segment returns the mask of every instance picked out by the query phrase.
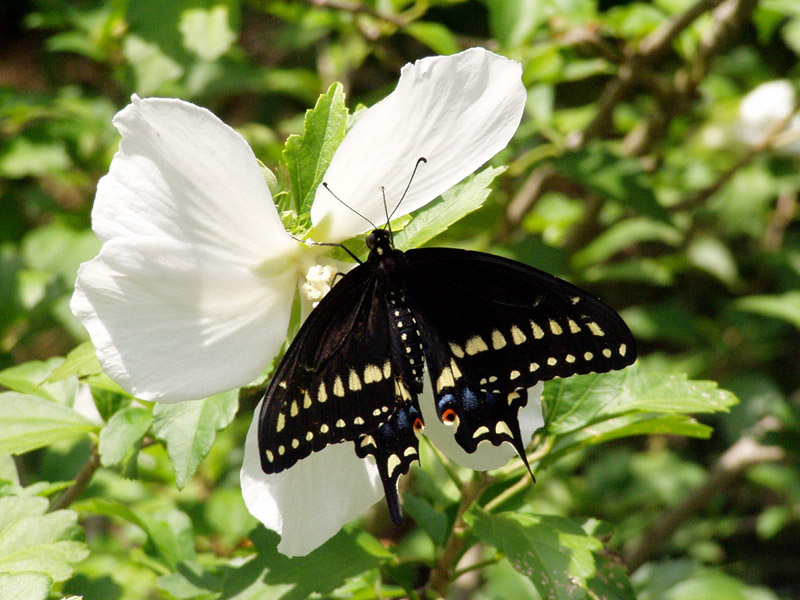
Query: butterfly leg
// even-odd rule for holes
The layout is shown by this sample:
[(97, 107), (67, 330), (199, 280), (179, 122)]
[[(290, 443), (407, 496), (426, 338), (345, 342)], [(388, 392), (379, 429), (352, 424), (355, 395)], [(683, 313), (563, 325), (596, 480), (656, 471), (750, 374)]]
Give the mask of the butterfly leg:
[(355, 441), (356, 454), (361, 458), (371, 455), (375, 459), (383, 485), (389, 511), (394, 524), (400, 525), (402, 521), (402, 511), (400, 505), (398, 490), (398, 480), (400, 476), (407, 473), (412, 462), (419, 459), (417, 434), (422, 428), (422, 416), (415, 399), (401, 406), (389, 420), (372, 433), (362, 436)]

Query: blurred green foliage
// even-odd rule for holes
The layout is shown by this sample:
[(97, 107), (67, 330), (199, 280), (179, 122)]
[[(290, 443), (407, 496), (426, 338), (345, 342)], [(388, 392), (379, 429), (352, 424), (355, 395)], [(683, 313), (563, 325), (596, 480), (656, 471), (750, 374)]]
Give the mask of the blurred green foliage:
[[(800, 466), (797, 461), (800, 425), (800, 158), (796, 120), (762, 125), (756, 140), (745, 137), (738, 104), (755, 86), (775, 79), (800, 82), (800, 5), (794, 0), (419, 0), (332, 1), (150, 0), (30, 0), (0, 5), (0, 370), (0, 452), (0, 597), (105, 598), (388, 598), (414, 595), (440, 560), (462, 496), (432, 456), (411, 476), (404, 503), (413, 520), (400, 530), (390, 526), (382, 504), (308, 558), (289, 560), (275, 552), (275, 535), (257, 527), (237, 490), (243, 443), (257, 393), (223, 395), (183, 405), (141, 407), (100, 372), (90, 344), (68, 305), (78, 265), (96, 255), (100, 244), (89, 228), (93, 193), (119, 142), (110, 120), (132, 95), (178, 97), (207, 107), (241, 132), (285, 188), (302, 186), (292, 167), (311, 151), (316, 161), (325, 148), (308, 149), (298, 137), (284, 154), (287, 136), (304, 133), (305, 113), (327, 91), (330, 104), (369, 105), (391, 91), (403, 63), (480, 44), (522, 62), (528, 94), (527, 114), (514, 141), (494, 162), (509, 168), (481, 172), (403, 231), (407, 243), (468, 246), (507, 255), (575, 281), (620, 309), (640, 343), (640, 365), (625, 373), (552, 382), (545, 393), (548, 422), (537, 485), (516, 489), (521, 470), (493, 483), (481, 498), (483, 507), (509, 509), (500, 515), (477, 507), (464, 516), (478, 540), (457, 568), (477, 563), (450, 586), (451, 598), (525, 598), (800, 599)], [(72, 481), (88, 468), (92, 475), (80, 498), (69, 497)]]

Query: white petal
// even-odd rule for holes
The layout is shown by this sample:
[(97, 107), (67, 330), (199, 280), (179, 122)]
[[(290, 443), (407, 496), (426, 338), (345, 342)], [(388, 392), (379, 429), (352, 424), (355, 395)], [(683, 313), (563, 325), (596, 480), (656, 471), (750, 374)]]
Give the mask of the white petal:
[[(419, 399), (425, 425), (424, 434), (447, 456), (464, 467), (482, 471), (499, 468), (505, 465), (517, 453), (509, 443), (496, 446), (487, 441), (481, 442), (474, 453), (467, 453), (455, 440), (453, 427), (440, 422), (436, 414), (435, 405), (431, 392), (431, 388), (426, 381), (425, 391)], [(544, 426), (541, 398), (544, 383), (539, 383), (528, 390), (528, 401), (518, 414), (523, 443), (527, 446), (536, 430)]]
[(129, 240), (119, 239), (105, 243), (98, 257), (81, 266), (71, 304), (72, 310), (88, 330), (104, 370), (127, 391), (142, 399), (168, 402), (201, 398), (248, 384), (263, 371), (280, 348), (286, 335), (296, 283), (293, 272), (271, 280), (261, 278), (220, 258), (210, 251), (174, 241), (142, 236)]
[[(424, 156), (429, 161), (419, 168), (408, 193), (394, 217), (402, 216), (428, 203), (473, 172), (507, 145), (520, 123), (526, 98), (520, 64), (482, 49), (474, 48), (452, 56), (426, 58), (403, 67), (397, 89), (379, 103), (362, 113), (337, 150), (325, 176), (326, 181), (337, 196), (378, 225), (386, 221), (380, 186), (384, 186), (390, 211), (394, 208), (407, 185), (417, 159)], [(341, 241), (366, 230), (369, 226), (365, 221), (334, 199), (328, 191), (319, 187), (310, 213), (319, 239)]]
[(230, 261), (252, 266), (283, 252), (294, 243), (286, 233), (275, 208), (265, 180), (254, 154), (243, 138), (206, 109), (175, 99), (143, 99), (134, 96), (131, 104), (115, 116), (114, 123), (123, 136), (119, 151), (113, 159), (109, 173), (99, 181), (93, 213), (93, 228), (101, 239), (146, 235), (165, 238), (198, 245)]
[(312, 454), (281, 473), (266, 475), (261, 468), (257, 440), (258, 418), (261, 408), (260, 402), (246, 439), (244, 461), (241, 473), (241, 483), (244, 500), (250, 512), (268, 528), (279, 533), (282, 538), (277, 550), (288, 556), (303, 556), (317, 548), (339, 531), (343, 525), (361, 515), (373, 504), (383, 498), (383, 488), (374, 461), (358, 459), (351, 443), (334, 444)]

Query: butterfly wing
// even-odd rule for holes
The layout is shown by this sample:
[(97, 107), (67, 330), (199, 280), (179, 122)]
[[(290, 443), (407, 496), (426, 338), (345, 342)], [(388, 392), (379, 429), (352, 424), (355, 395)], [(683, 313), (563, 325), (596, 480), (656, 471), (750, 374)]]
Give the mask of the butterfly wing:
[(496, 445), (508, 441), (525, 459), (516, 413), (527, 401), (526, 389), (540, 381), (590, 372), (604, 372), (622, 368), (632, 363), (636, 356), (634, 339), (625, 323), (615, 311), (583, 290), (544, 272), (515, 261), (492, 255), (459, 249), (426, 248), (407, 251), (407, 293), (420, 317), (428, 343), (427, 358), (439, 419), (456, 425), (456, 439), (466, 451), (473, 452), (481, 441), (487, 440)]
[(356, 267), (334, 286), (304, 322), (279, 366), (266, 392), (259, 423), (259, 446), (262, 468), (267, 474), (283, 471), (313, 452), (335, 443), (354, 441), (358, 457), (373, 456), (380, 472), (393, 518), (400, 520), (397, 480), (418, 456), (418, 443), (414, 427), (419, 411), (413, 388), (405, 384), (402, 376), (404, 365), (393, 343), (385, 282), (376, 275), (373, 265), (368, 263)]

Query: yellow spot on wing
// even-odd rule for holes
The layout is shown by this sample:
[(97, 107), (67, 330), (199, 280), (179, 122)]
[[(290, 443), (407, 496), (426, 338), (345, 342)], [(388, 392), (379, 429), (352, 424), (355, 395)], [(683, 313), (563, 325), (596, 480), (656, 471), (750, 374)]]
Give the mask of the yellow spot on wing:
[(514, 324), (511, 328), (512, 339), (515, 345), (519, 345), (524, 344), (527, 338), (521, 329)]
[(554, 320), (550, 320), (549, 322), (550, 328), (553, 334), (555, 335), (559, 335), (563, 333), (563, 331), (560, 325)]
[(357, 373), (354, 369), (351, 369), (350, 372), (348, 384), (351, 391), (360, 391), (362, 386), (361, 385), (361, 381)]
[(283, 413), (279, 413), (276, 426), (276, 431), (278, 432), (282, 431), (285, 425), (285, 417)]
[(326, 402), (328, 398), (327, 393), (324, 382), (322, 382), (319, 387), (318, 394), (317, 398), (320, 403), (322, 403)]
[(392, 477), (394, 471), (401, 463), (401, 459), (395, 454), (393, 454), (388, 457), (387, 462), (387, 471), (388, 477)]
[(581, 330), (579, 326), (573, 319), (569, 319), (568, 324), (569, 322), (570, 331), (573, 333), (579, 333)]
[(459, 358), (463, 358), (464, 356), (464, 350), (459, 345), (452, 342), (449, 343), (449, 344), (451, 351), (455, 356)]
[(344, 397), (345, 391), (343, 383), (340, 376), (337, 375), (336, 380), (335, 378), (333, 390), (334, 395), (341, 397)]
[(480, 336), (476, 335), (469, 339), (466, 343), (466, 353), (469, 355), (474, 355), (489, 349), (485, 342)]
[(507, 343), (505, 338), (499, 330), (495, 329), (492, 333), (492, 345), (495, 350), (499, 350), (506, 346)]
[(596, 322), (591, 321), (587, 323), (587, 324), (591, 332), (596, 336), (601, 337), (605, 335), (605, 333), (602, 329)]
[(535, 339), (542, 339), (544, 336), (544, 332), (542, 328), (537, 324), (533, 321), (530, 321), (531, 326)]
[(364, 383), (368, 384), (381, 381), (382, 377), (381, 369), (376, 365), (368, 365), (364, 370)]
[(437, 387), (437, 392), (441, 392), (444, 388), (454, 387), (454, 383), (453, 374), (451, 368), (448, 366), (443, 369), (440, 375), (437, 380), (436, 389)]

